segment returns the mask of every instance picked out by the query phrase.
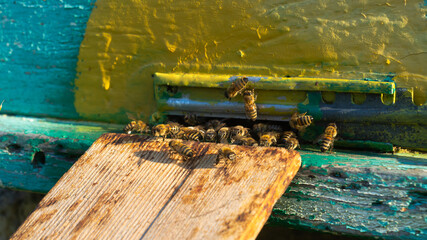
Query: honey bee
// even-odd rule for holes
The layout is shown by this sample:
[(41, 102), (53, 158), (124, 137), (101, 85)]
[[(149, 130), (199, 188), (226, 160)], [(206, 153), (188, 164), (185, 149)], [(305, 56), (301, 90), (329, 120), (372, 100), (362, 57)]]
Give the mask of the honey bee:
[(304, 129), (309, 126), (312, 122), (313, 121), (313, 117), (309, 115), (305, 115), (306, 113), (301, 114), (295, 113), (291, 116), (291, 118), (289, 123), (291, 127), (300, 131)]
[(258, 124), (253, 125), (252, 132), (258, 136), (260, 136), (264, 133), (269, 132), (282, 132), (283, 130), (281, 126), (280, 125), (266, 124), (262, 123), (258, 123)]
[(264, 146), (268, 147), (273, 146), (277, 144), (277, 138), (281, 135), (276, 132), (268, 132), (261, 135), (260, 140), (260, 146)]
[(241, 78), (235, 79), (225, 92), (225, 97), (230, 100), (238, 94), (242, 92), (244, 89), (249, 80), (248, 79), (247, 77), (243, 77)]
[(241, 136), (248, 136), (249, 134), (249, 129), (242, 126), (241, 125), (237, 125), (237, 126), (232, 127), (230, 133), (230, 137)]
[(225, 126), (225, 123), (216, 119), (212, 119), (214, 120), (209, 120), (206, 124), (206, 128), (212, 128), (216, 130), (218, 130), (220, 128)]
[(166, 125), (168, 129), (168, 134), (172, 136), (170, 137), (176, 138), (176, 137), (180, 131), (181, 129), (179, 128), (181, 128), (180, 124), (179, 124), (175, 122), (168, 122), (168, 124), (166, 124)]
[(257, 107), (255, 103), (257, 97), (254, 91), (254, 89), (250, 90), (245, 90), (243, 94), (245, 105), (245, 109), (246, 115), (250, 120), (255, 121), (257, 117)]
[(225, 126), (225, 123), (222, 122), (218, 120), (211, 120), (206, 123), (206, 129), (207, 127), (205, 139), (208, 142), (216, 142), (217, 138), (217, 131), (221, 128)]
[(184, 137), (185, 131), (182, 129), (180, 129), (179, 132), (174, 135), (173, 134), (173, 138), (178, 139), (183, 139)]
[(236, 153), (229, 148), (227, 147), (222, 147), (222, 148), (218, 150), (218, 153), (215, 165), (216, 165), (222, 160), (224, 160), (226, 163), (231, 162), (235, 160), (237, 155), (236, 154)]
[(188, 146), (184, 144), (180, 141), (176, 140), (171, 140), (173, 141), (169, 142), (169, 146), (171, 149), (173, 153), (177, 153), (184, 158), (185, 161), (194, 157), (194, 153), (192, 149)]
[(284, 147), (289, 150), (293, 150), (297, 148), (297, 147), (300, 148), (299, 141), (295, 138), (292, 137), (287, 139), (286, 140), (284, 143)]
[(152, 135), (158, 137), (163, 137), (163, 141), (166, 138), (169, 133), (169, 126), (166, 124), (158, 124), (152, 128)]
[(132, 121), (128, 124), (125, 126), (123, 130), (128, 134), (131, 134), (132, 132), (143, 133), (149, 133), (150, 129), (148, 125), (144, 122), (140, 120), (135, 120), (137, 121)]
[(251, 137), (235, 136), (230, 139), (230, 142), (233, 144), (248, 146), (258, 146), (258, 144), (256, 140)]
[(230, 135), (230, 130), (231, 132), (230, 128), (226, 127), (223, 127), (218, 130), (218, 139), (220, 143), (228, 143), (228, 139)]
[(183, 139), (187, 140), (202, 141), (205, 137), (206, 132), (202, 129), (197, 128), (193, 127), (186, 127), (188, 128), (184, 128), (184, 130)]
[(323, 152), (327, 152), (325, 151), (330, 150), (330, 152), (332, 152), (334, 140), (337, 135), (338, 131), (337, 132), (337, 127), (335, 123), (330, 123), (326, 128), (324, 133), (318, 138), (322, 139), (320, 141), (320, 150)]
[(292, 138), (296, 138), (297, 137), (295, 133), (292, 131), (287, 131), (283, 132), (281, 139), (282, 144), (283, 143), (286, 143), (288, 139)]
[[(150, 129), (148, 125), (144, 122), (137, 119), (141, 119), (141, 117), (138, 113), (137, 116), (136, 116), (131, 113), (126, 113), (129, 119), (132, 120), (131, 122), (124, 127), (123, 131), (127, 133), (128, 134), (132, 134), (130, 133), (134, 132), (142, 134), (144, 133), (146, 134), (150, 132)], [(0, 106), (1, 108), (1, 104)]]
[(197, 116), (194, 114), (187, 113), (184, 115), (184, 119), (185, 123), (189, 125), (190, 126), (194, 126), (198, 124), (199, 122)]
[(217, 136), (217, 132), (212, 128), (210, 128), (206, 130), (206, 134), (205, 139), (207, 142), (216, 142)]

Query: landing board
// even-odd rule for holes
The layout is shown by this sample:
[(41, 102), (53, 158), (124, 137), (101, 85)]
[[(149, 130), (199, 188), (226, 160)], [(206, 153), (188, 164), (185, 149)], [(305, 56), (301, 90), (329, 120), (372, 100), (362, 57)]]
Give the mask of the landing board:
[(168, 144), (170, 140), (155, 139), (142, 136), (133, 136), (121, 134), (103, 134), (58, 182), (40, 203), (38, 207), (11, 238), (14, 239), (186, 239), (255, 239), (271, 212), (273, 205), (282, 195), (301, 165), (300, 155), (295, 151), (288, 151), (282, 148), (250, 147), (232, 145), (228, 146), (237, 153), (237, 159), (234, 163), (214, 165), (218, 150), (223, 144), (185, 142), (195, 150), (197, 156), (192, 160), (184, 161), (177, 155), (170, 155)]

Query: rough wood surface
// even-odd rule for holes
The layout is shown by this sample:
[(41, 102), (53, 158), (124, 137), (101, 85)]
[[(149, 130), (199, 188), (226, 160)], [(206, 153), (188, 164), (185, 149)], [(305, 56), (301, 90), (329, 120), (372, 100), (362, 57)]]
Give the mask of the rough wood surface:
[(403, 156), (388, 154), (376, 154), (364, 152), (337, 151), (331, 154), (313, 150), (309, 151), (299, 151), (302, 158), (302, 165), (297, 175), (289, 186), (285, 195), (278, 200), (269, 219), (270, 223), (288, 226), (295, 228), (305, 228), (344, 233), (362, 236), (403, 239), (427, 239), (426, 211), (427, 207), (427, 155), (415, 154)]
[(90, 238), (131, 239), (254, 239), (268, 218), (275, 202), (282, 195), (301, 165), (300, 155), (295, 151), (288, 151), (278, 148), (261, 148), (238, 146), (230, 146), (238, 155), (236, 162), (231, 164), (214, 166), (217, 151), (222, 144), (187, 142), (196, 151), (197, 157), (192, 161), (179, 161), (179, 156), (169, 156), (168, 140), (164, 141), (143, 137), (118, 134), (105, 134), (86, 152), (60, 180), (41, 202), (36, 210), (24, 223), (12, 237), (12, 239), (43, 239), (86, 239)]
[[(46, 193), (52, 188), (65, 172), (67, 172), (74, 162), (77, 161), (98, 137), (107, 132), (115, 132), (122, 131), (123, 125), (77, 121), (70, 121), (42, 118), (20, 117), (16, 116), (0, 115), (0, 188), (8, 188), (35, 192)], [(36, 161), (34, 152), (40, 152), (44, 157), (44, 161)]]

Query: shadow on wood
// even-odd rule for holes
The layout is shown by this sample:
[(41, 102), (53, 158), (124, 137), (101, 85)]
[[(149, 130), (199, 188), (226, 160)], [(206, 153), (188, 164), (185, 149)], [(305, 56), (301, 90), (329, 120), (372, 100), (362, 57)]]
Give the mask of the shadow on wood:
[(233, 163), (214, 165), (216, 154), (222, 144), (186, 142), (196, 153), (196, 158), (184, 162), (180, 157), (169, 155), (168, 139), (164, 141), (145, 137), (120, 134), (103, 134), (60, 180), (41, 202), (35, 212), (29, 217), (12, 237), (12, 239), (30, 238), (67, 239), (107, 238), (114, 239), (255, 239), (271, 212), (273, 205), (281, 196), (300, 167), (301, 162), (300, 155), (295, 151), (290, 151), (280, 148), (252, 147), (228, 145), (237, 154), (237, 158)]

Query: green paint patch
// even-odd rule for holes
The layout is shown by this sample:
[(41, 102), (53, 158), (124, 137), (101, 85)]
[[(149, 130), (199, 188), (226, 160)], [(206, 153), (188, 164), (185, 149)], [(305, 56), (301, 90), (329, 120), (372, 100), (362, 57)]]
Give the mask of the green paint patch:
[(321, 120), (323, 116), (323, 115), (320, 109), (320, 103), (322, 100), (321, 92), (308, 92), (307, 95), (307, 99), (303, 102), (298, 104), (298, 112), (301, 113), (307, 113), (307, 115), (311, 115), (316, 120)]

